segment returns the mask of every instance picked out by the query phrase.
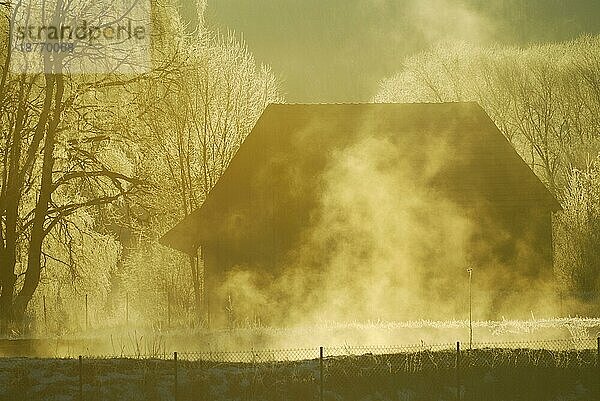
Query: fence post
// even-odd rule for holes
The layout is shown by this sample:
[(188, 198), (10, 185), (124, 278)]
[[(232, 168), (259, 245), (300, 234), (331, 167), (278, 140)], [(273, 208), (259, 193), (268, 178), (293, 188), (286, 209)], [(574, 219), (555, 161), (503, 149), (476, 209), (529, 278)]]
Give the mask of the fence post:
[(174, 400), (177, 401), (178, 399), (178, 356), (177, 352), (174, 352)]
[[(600, 371), (600, 336), (598, 336), (597, 339), (597, 354), (596, 365), (597, 371)], [(600, 381), (599, 382), (598, 380), (596, 389), (597, 395), (597, 397), (600, 396)]]
[(78, 359), (79, 385), (79, 401), (83, 401), (84, 400), (83, 395), (83, 374), (82, 369), (83, 371), (82, 361), (82, 357), (83, 356), (79, 355)]
[(320, 401), (324, 401), (324, 381), (323, 360), (323, 347), (321, 346), (319, 350), (319, 354), (320, 372)]
[(456, 352), (457, 350), (456, 357), (456, 399), (459, 401), (461, 400), (461, 391), (460, 386), (461, 382), (460, 377), (460, 357), (461, 353), (460, 348), (460, 343), (461, 342), (457, 341), (456, 346)]
[[(599, 336), (597, 337), (596, 338), (596, 373), (597, 375), (599, 371), (600, 373), (600, 336)], [(596, 397), (600, 396), (600, 381), (597, 381), (596, 386)]]

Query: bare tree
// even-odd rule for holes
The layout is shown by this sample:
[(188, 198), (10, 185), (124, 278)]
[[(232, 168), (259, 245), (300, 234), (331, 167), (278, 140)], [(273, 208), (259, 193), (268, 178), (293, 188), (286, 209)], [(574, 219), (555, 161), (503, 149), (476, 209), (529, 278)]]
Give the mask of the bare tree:
[[(2, 83), (0, 112), (2, 149), (0, 200), (0, 317), (5, 328), (9, 322), (22, 322), (27, 306), (38, 287), (44, 262), (49, 255), (44, 250), (45, 239), (51, 234), (67, 238), (70, 232), (79, 228), (70, 223), (69, 217), (81, 210), (108, 205), (136, 194), (145, 187), (145, 183), (134, 176), (114, 169), (102, 159), (102, 149), (111, 146), (127, 146), (127, 138), (105, 127), (94, 126), (89, 117), (100, 111), (94, 100), (98, 94), (116, 87), (124, 87), (143, 80), (158, 79), (167, 69), (159, 69), (130, 78), (110, 73), (92, 76), (73, 76), (64, 71), (64, 56), (44, 52), (45, 73), (10, 72), (11, 52), (8, 48), (10, 40), (1, 41), (4, 49), (0, 75)], [(64, 4), (59, 1), (47, 12), (54, 13), (54, 21), (60, 20)]]
[(540, 45), (524, 50), (508, 47), (479, 48), (467, 45), (445, 45), (408, 59), (400, 73), (382, 82), (376, 101), (477, 101), (488, 113), (516, 149), (553, 193), (560, 197), (560, 190), (565, 184), (568, 172), (573, 162), (582, 167), (586, 164), (578, 154), (585, 152), (577, 143), (584, 143), (588, 148), (598, 141), (592, 135), (599, 130), (596, 102), (593, 98), (599, 74), (597, 63), (597, 50), (598, 38), (582, 38), (572, 43)]
[[(148, 199), (151, 204), (144, 205), (163, 221), (153, 235), (158, 235), (200, 206), (267, 105), (281, 100), (278, 83), (267, 67), (257, 68), (254, 59), (244, 44), (235, 39), (233, 33), (226, 36), (215, 35), (202, 26), (196, 32), (188, 35), (180, 31), (180, 40), (173, 48), (177, 49), (181, 72), (173, 81), (141, 88), (136, 101), (144, 112), (140, 117), (148, 134), (145, 151), (149, 158), (144, 160), (145, 170), (153, 172), (153, 179), (161, 189), (159, 199)], [(200, 254), (189, 258), (190, 274), (194, 297), (194, 306), (198, 320), (202, 321), (203, 301), (203, 277), (202, 258)]]
[(598, 281), (600, 270), (598, 227), (600, 201), (597, 196), (598, 156), (600, 147), (600, 36), (586, 36), (570, 42), (530, 46), (524, 49), (502, 46), (482, 48), (462, 44), (442, 46), (408, 59), (399, 73), (383, 82), (374, 101), (435, 101), (478, 101), (531, 168), (561, 202), (565, 211), (555, 219), (555, 268), (558, 278), (565, 287), (578, 293), (587, 294), (600, 292)]

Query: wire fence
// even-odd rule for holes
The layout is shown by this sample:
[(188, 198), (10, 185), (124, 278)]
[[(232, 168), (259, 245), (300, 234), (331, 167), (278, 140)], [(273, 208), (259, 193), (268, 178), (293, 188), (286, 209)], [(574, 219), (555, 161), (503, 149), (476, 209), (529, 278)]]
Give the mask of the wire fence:
[(120, 400), (144, 401), (239, 400), (400, 400), (453, 400), (558, 399), (562, 394), (579, 392), (584, 399), (599, 399), (600, 389), (600, 338), (512, 343), (476, 343), (469, 346), (462, 343), (389, 347), (327, 347), (280, 350), (253, 350), (241, 352), (204, 352), (145, 355), (90, 356), (64, 359), (0, 360), (0, 399), (19, 400), (44, 400), (57, 399), (79, 401)]

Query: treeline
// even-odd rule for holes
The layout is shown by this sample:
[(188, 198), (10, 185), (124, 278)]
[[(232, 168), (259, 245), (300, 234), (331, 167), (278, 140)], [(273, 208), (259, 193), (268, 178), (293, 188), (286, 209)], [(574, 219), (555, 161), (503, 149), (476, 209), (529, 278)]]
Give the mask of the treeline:
[(151, 4), (151, 71), (131, 75), (107, 72), (100, 74), (67, 74), (57, 62), (45, 73), (21, 73), (10, 70), (9, 29), (11, 8), (0, 4), (2, 18), (0, 33), (0, 318), (3, 334), (39, 329), (51, 332), (83, 329), (87, 310), (89, 321), (120, 324), (126, 321), (163, 322), (172, 308), (173, 318), (200, 324), (202, 269), (197, 257), (189, 259), (158, 244), (157, 238), (200, 204), (268, 103), (281, 101), (278, 81), (267, 66), (258, 65), (244, 43), (231, 34), (223, 36), (209, 30), (203, 22), (205, 2), (196, 2), (200, 25), (193, 30), (182, 22), (177, 1), (162, 1)]
[(484, 48), (463, 44), (444, 44), (407, 59), (397, 74), (383, 81), (374, 100), (378, 102), (431, 102), (476, 101), (483, 107), (525, 161), (561, 203), (564, 211), (554, 217), (555, 274), (560, 284), (561, 296), (569, 294), (585, 301), (598, 299), (600, 281), (600, 36), (585, 36), (576, 40), (563, 43), (535, 45), (526, 48), (502, 46)]

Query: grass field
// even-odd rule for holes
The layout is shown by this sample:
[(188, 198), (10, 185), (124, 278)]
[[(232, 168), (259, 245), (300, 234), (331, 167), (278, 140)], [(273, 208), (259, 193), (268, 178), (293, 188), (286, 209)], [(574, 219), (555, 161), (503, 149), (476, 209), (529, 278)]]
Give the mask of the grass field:
[(346, 348), (324, 350), (324, 359), (314, 357), (314, 350), (263, 351), (228, 353), (209, 353), (183, 354), (177, 362), (171, 359), (116, 358), (50, 359), (0, 358), (0, 399), (15, 401), (36, 400), (51, 401), (100, 400), (137, 401), (181, 401), (280, 400), (301, 401), (318, 400), (322, 390), (323, 400), (387, 401), (478, 400), (502, 401), (523, 400), (553, 400), (587, 401), (599, 398), (598, 357), (595, 349), (565, 349), (561, 351), (534, 349), (487, 348), (457, 351), (446, 347), (386, 348)]
[[(253, 326), (216, 330), (177, 328), (157, 330), (140, 327), (94, 328), (87, 332), (56, 336), (39, 335), (29, 338), (8, 339), (0, 340), (0, 356), (61, 357), (83, 355), (97, 356), (102, 355), (155, 355), (190, 352), (263, 349), (316, 348), (320, 346), (386, 346), (434, 344), (451, 344), (459, 341), (466, 343), (469, 339), (469, 321), (452, 321), (360, 322), (322, 322), (312, 326), (279, 328)], [(527, 343), (531, 346), (550, 346), (553, 340), (596, 338), (600, 333), (600, 318), (556, 318), (552, 319), (481, 321), (473, 321), (473, 341), (480, 344)]]
[[(598, 377), (599, 369), (596, 337), (600, 328), (600, 319), (563, 318), (520, 321), (473, 322), (474, 338), (473, 350), (469, 350), (469, 321), (360, 322), (342, 323), (326, 322), (310, 327), (275, 328), (249, 327), (226, 330), (177, 329), (153, 331), (140, 329), (105, 329), (58, 338), (0, 340), (0, 395), (0, 400), (84, 401), (175, 401), (175, 374), (177, 370), (178, 401), (283, 400), (319, 400), (322, 379), (324, 400), (354, 400), (358, 401), (393, 400), (412, 401), (451, 400), (519, 400), (586, 401), (600, 398)], [(177, 369), (172, 351), (179, 351)], [(456, 349), (456, 340), (462, 343), (460, 354)], [(321, 371), (320, 346), (324, 346)], [(81, 365), (76, 355), (83, 355)]]

